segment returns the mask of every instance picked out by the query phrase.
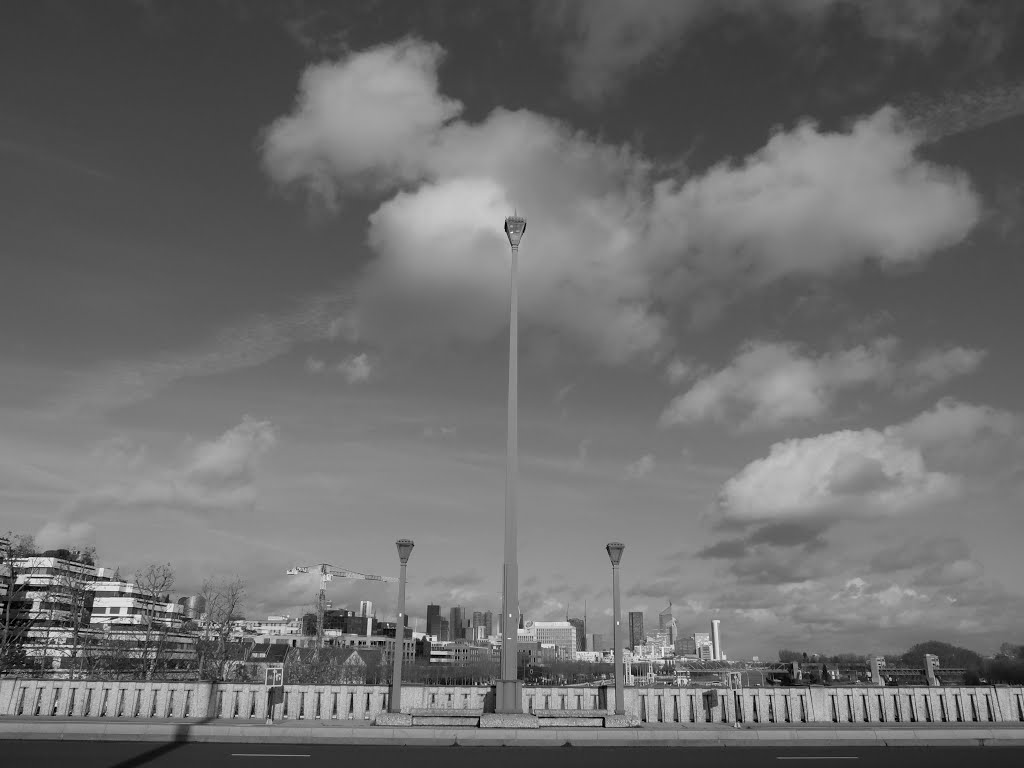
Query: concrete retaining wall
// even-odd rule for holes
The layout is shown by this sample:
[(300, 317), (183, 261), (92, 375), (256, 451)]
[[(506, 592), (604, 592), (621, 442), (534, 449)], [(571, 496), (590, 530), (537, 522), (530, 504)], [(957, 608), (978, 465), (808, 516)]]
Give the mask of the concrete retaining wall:
[[(625, 712), (644, 722), (692, 724), (705, 723), (848, 723), (852, 724), (925, 723), (1024, 723), (1024, 688), (1020, 687), (791, 687), (744, 689), (661, 688), (625, 688)], [(387, 710), (389, 691), (386, 686), (347, 685), (335, 686), (289, 686), (270, 693), (263, 685), (197, 682), (156, 683), (104, 681), (65, 681), (0, 678), (0, 715), (30, 718), (62, 717), (148, 719), (219, 719), (266, 720), (269, 705), (276, 720), (344, 719), (370, 721)], [(614, 701), (613, 692), (590, 687), (533, 687), (523, 689), (523, 710), (603, 710)], [(402, 689), (402, 711), (431, 708), (482, 709), (490, 689), (485, 686), (407, 686)]]

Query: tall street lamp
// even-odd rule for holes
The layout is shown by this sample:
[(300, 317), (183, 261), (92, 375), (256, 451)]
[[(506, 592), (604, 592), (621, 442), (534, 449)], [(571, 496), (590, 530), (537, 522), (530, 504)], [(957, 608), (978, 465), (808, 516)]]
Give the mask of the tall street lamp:
[(400, 568), (397, 623), (396, 627), (392, 682), (389, 703), (389, 712), (397, 714), (401, 712), (401, 680), (405, 633), (405, 597), (407, 564), (414, 545), (413, 540), (401, 539), (396, 542), (400, 561)]
[(522, 683), (518, 678), (517, 649), (518, 612), (517, 514), (518, 454), (517, 413), (518, 304), (517, 275), (519, 245), (526, 228), (526, 218), (516, 215), (505, 218), (504, 229), (511, 247), (511, 273), (510, 312), (507, 456), (504, 545), (502, 631), (500, 666), (500, 678), (496, 686), (495, 712), (502, 714), (522, 713)]
[(624, 543), (614, 542), (605, 545), (612, 565), (613, 589), (613, 639), (615, 690), (615, 715), (625, 715), (624, 707), (623, 670), (620, 610), (619, 566), (624, 548)]

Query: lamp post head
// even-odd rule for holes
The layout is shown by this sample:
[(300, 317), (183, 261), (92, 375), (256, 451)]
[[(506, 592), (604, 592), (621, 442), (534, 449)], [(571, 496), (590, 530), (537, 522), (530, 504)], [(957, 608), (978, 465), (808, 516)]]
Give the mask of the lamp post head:
[(414, 546), (414, 542), (412, 540), (404, 539), (399, 539), (396, 543), (401, 564), (404, 565), (408, 562), (411, 552)]
[(617, 567), (620, 562), (624, 548), (624, 544), (619, 542), (613, 542), (606, 545), (606, 548), (613, 567)]
[(526, 226), (526, 218), (516, 215), (505, 218), (504, 230), (512, 247), (518, 247), (519, 244), (525, 232)]

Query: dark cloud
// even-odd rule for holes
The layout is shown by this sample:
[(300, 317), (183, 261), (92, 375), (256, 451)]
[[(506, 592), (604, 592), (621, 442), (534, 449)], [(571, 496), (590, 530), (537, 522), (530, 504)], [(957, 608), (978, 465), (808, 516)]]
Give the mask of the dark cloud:
[(731, 562), (727, 568), (740, 584), (755, 584), (778, 585), (802, 582), (818, 578), (825, 575), (826, 570), (823, 563), (811, 560), (801, 555), (782, 551), (776, 548), (764, 548), (744, 558)]
[(818, 548), (825, 542), (820, 536), (826, 528), (826, 524), (820, 522), (796, 521), (771, 524), (759, 528), (750, 534), (748, 538), (748, 544), (767, 544), (785, 547), (802, 546)]
[(724, 539), (698, 551), (694, 556), (701, 559), (720, 559), (741, 558), (747, 555), (748, 551), (748, 541), (743, 539)]

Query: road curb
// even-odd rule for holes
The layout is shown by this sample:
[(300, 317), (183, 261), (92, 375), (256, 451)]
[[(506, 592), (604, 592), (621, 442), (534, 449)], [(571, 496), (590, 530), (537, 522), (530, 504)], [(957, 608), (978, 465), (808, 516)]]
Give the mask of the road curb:
[(603, 747), (607, 746), (706, 747), (739, 748), (749, 747), (806, 748), (824, 747), (971, 746), (983, 747), (1024, 746), (1024, 728), (1004, 729), (956, 729), (946, 733), (923, 730), (864, 729), (844, 732), (837, 730), (780, 731), (748, 729), (740, 731), (638, 729), (609, 731), (590, 728), (560, 728), (524, 730), (504, 729), (368, 727), (348, 728), (329, 728), (314, 726), (246, 726), (219, 724), (48, 723), (0, 721), (0, 740), (105, 741), (136, 741), (154, 743), (209, 743), (378, 745), (387, 746), (486, 746)]

